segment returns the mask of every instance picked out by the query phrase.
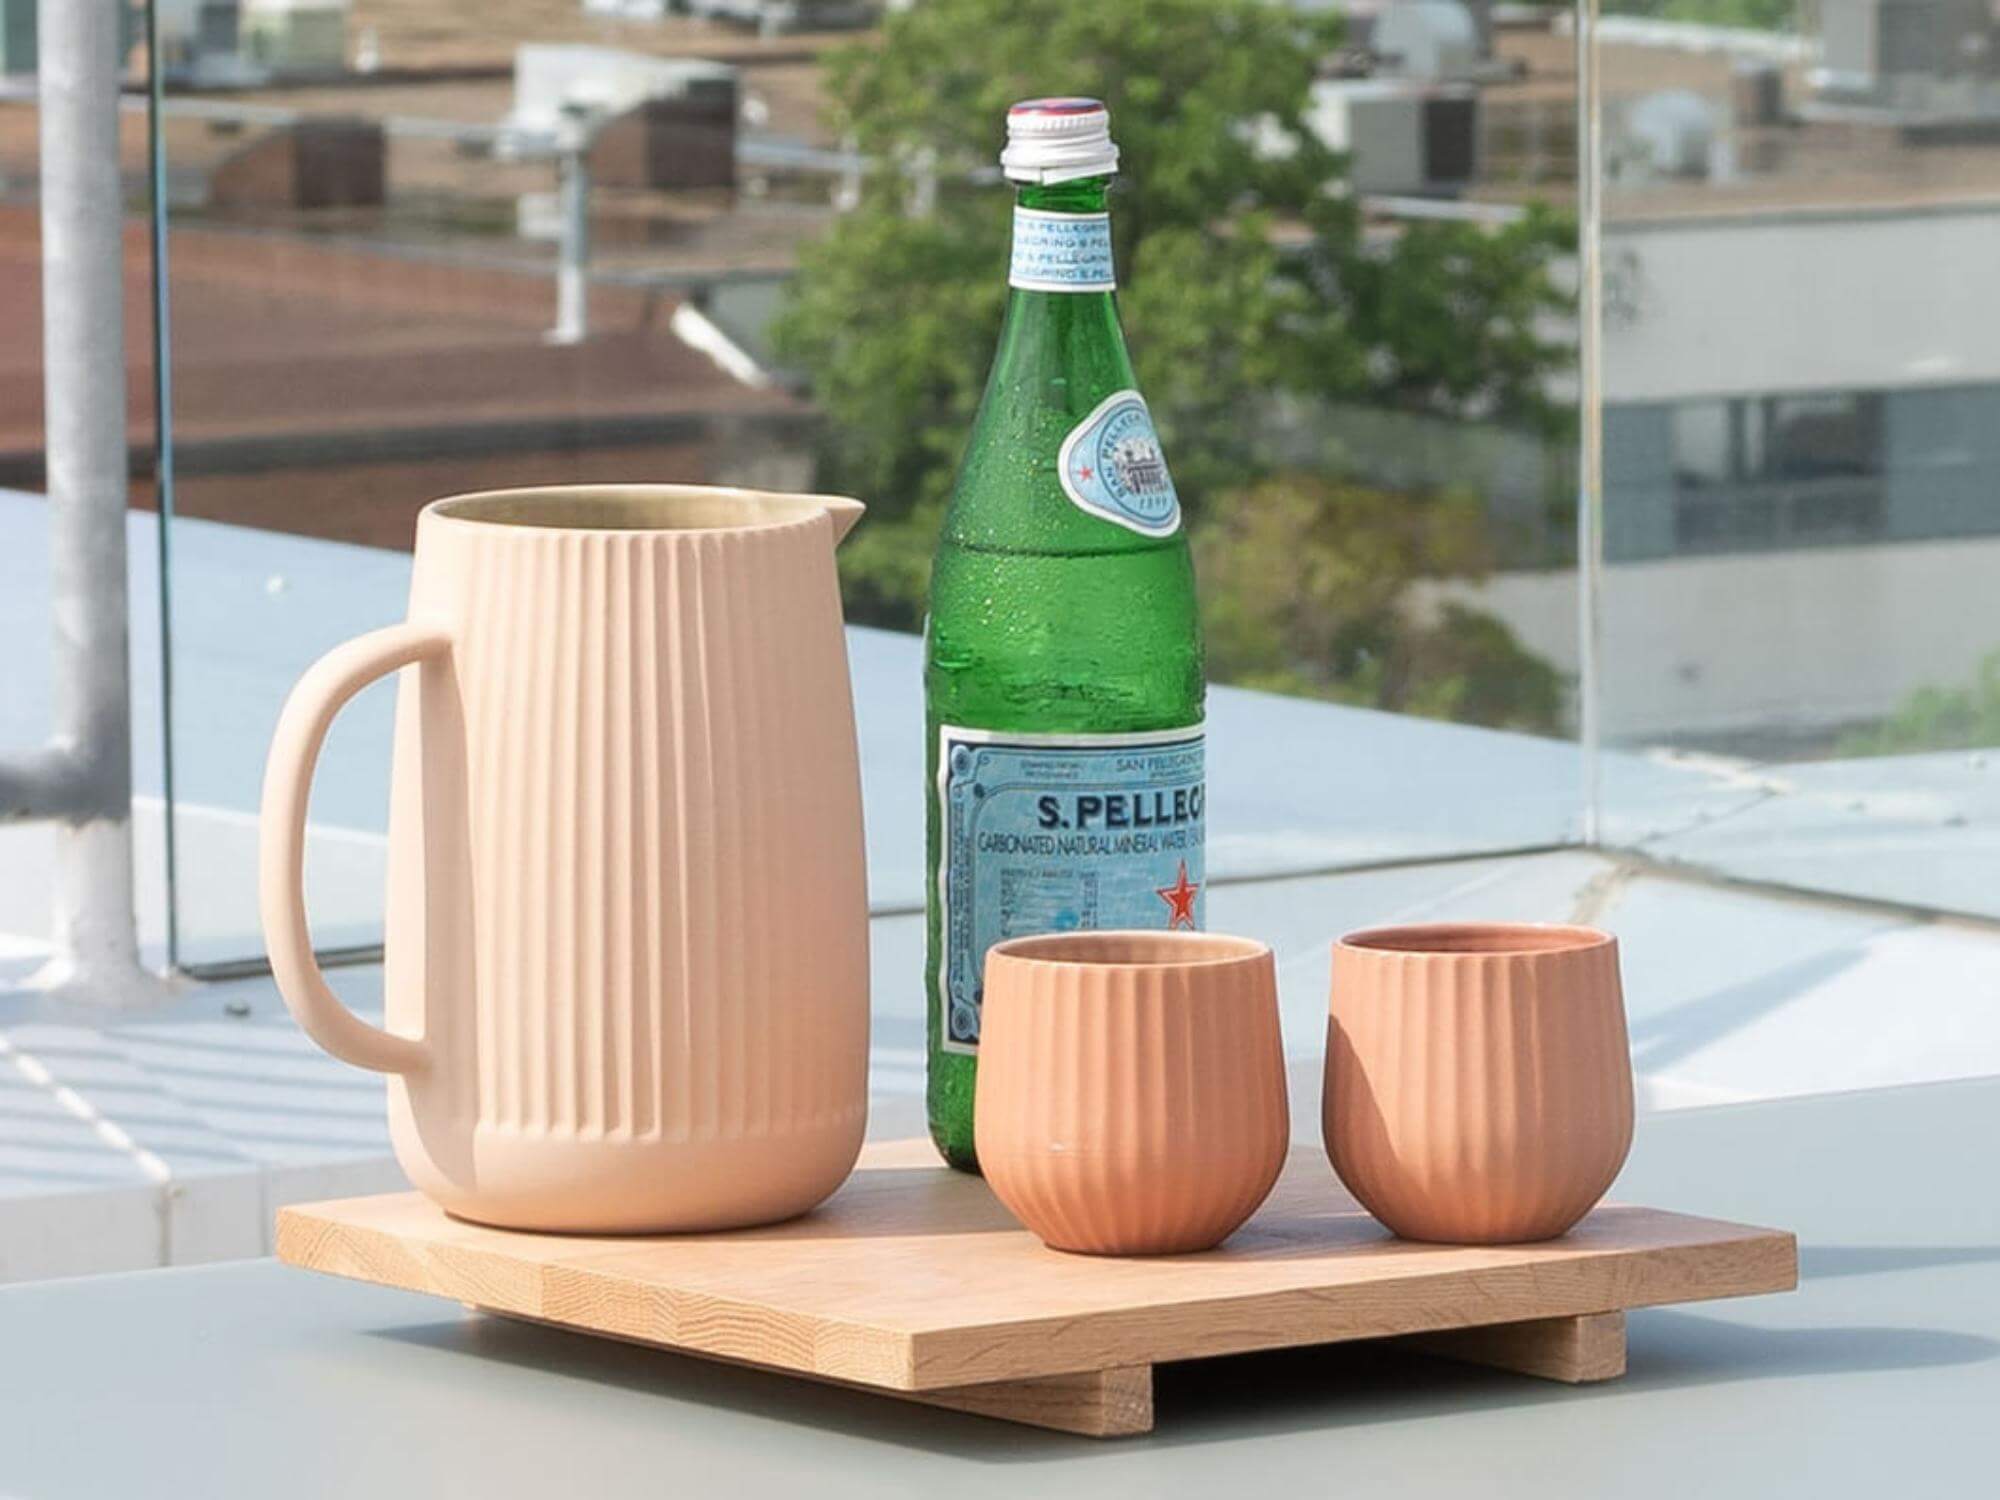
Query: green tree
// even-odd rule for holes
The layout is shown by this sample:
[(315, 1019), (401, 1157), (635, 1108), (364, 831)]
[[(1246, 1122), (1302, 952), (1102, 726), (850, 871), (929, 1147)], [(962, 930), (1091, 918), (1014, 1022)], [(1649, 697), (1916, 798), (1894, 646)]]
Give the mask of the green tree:
[(1895, 713), (1878, 725), (1846, 735), (1839, 743), (1836, 752), (1847, 757), (2000, 747), (2000, 650), (1984, 656), (1971, 684), (1964, 687), (1923, 686), (1913, 691)]
[[(1338, 39), (1338, 21), (1258, 0), (929, 0), (887, 18), (879, 36), (836, 53), (827, 70), (834, 128), (885, 169), (867, 174), (860, 203), (805, 253), (775, 331), (780, 355), (805, 374), (826, 420), (821, 481), (869, 499), (873, 514), (842, 556), (850, 609), (856, 618), (907, 628), (919, 619), (937, 522), (977, 403), (1003, 311), (1011, 195), (992, 181), (1007, 105), (1021, 97), (1078, 92), (1106, 99), (1123, 159), (1113, 203), (1121, 308), (1141, 384), (1163, 435), (1190, 523), (1270, 471), (1258, 418), (1280, 400), (1377, 402), (1413, 411), (1551, 426), (1563, 419), (1544, 394), (1569, 352), (1542, 332), (1570, 304), (1548, 275), (1549, 259), (1574, 241), (1564, 217), (1538, 208), (1500, 229), (1450, 222), (1411, 223), (1391, 238), (1370, 230), (1343, 184), (1343, 162), (1304, 124), (1314, 77)], [(1399, 587), (1438, 568), (1435, 559), (1401, 553)], [(912, 211), (915, 173), (936, 174), (935, 203)]]
[(1411, 598), (1410, 580), (1419, 576), (1477, 581), (1492, 568), (1490, 529), (1478, 501), (1462, 496), (1395, 494), (1311, 475), (1285, 474), (1233, 493), (1194, 529), (1193, 537), (1210, 665), (1217, 676), (1250, 686), (1417, 714), (1541, 732), (1558, 729), (1564, 695), (1555, 670), (1523, 650), (1499, 621), (1454, 602), (1420, 610)]

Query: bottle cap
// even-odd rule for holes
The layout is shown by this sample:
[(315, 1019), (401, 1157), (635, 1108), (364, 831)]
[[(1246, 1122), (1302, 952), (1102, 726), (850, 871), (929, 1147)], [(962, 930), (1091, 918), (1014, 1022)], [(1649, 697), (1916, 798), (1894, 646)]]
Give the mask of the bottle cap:
[(1118, 149), (1110, 138), (1108, 109), (1097, 99), (1075, 97), (1033, 99), (1014, 104), (1008, 112), (1008, 142), (1000, 157), (1004, 175), (1012, 181), (1047, 184), (1115, 173), (1119, 159)]

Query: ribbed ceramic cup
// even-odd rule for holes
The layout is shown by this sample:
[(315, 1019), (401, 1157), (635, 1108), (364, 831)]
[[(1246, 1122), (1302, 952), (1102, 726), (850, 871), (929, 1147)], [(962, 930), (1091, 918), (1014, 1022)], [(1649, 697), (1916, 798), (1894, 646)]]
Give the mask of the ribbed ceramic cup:
[(1633, 1133), (1633, 1091), (1615, 938), (1593, 928), (1520, 924), (1441, 924), (1364, 930), (1335, 943), (1323, 1109), (1324, 1141), (1335, 1171), (1354, 1196), (1393, 1232), (1406, 1239), (1455, 1243), (1511, 1243), (1558, 1237), (1599, 1201), (1626, 1159)]
[(986, 962), (974, 1128), (979, 1162), (993, 1192), (1027, 1227), (1053, 1248), (1095, 1254), (1159, 1254), (1205, 1250), (1221, 1242), (1255, 1212), (1277, 1179), (1289, 1145), (1289, 1118), (1272, 957), (1265, 945), (1243, 938), (1176, 932), (1076, 932), (1010, 940), (991, 947)]

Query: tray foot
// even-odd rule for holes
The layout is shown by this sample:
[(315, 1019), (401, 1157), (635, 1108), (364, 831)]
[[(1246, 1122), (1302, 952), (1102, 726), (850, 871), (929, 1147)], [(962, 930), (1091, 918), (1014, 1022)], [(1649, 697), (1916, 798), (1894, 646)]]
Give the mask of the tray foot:
[(1397, 1342), (1433, 1355), (1567, 1383), (1587, 1383), (1617, 1378), (1626, 1372), (1625, 1314), (1619, 1311), (1473, 1327), (1409, 1336)]
[(920, 1392), (886, 1391), (882, 1393), (925, 1404), (1083, 1436), (1104, 1438), (1142, 1434), (1152, 1430), (1154, 1423), (1152, 1368), (1148, 1364)]
[[(863, 1383), (794, 1370), (772, 1372), (919, 1404), (959, 1411), (1077, 1435), (1104, 1438), (1150, 1433), (1154, 1425), (1152, 1366), (1147, 1364), (1033, 1378), (917, 1391)], [(563, 1323), (465, 1301), (463, 1307), (474, 1314), (573, 1333), (578, 1330)], [(768, 1370), (770, 1366), (680, 1349), (618, 1334), (599, 1334), (618, 1342), (663, 1349), (679, 1355)]]

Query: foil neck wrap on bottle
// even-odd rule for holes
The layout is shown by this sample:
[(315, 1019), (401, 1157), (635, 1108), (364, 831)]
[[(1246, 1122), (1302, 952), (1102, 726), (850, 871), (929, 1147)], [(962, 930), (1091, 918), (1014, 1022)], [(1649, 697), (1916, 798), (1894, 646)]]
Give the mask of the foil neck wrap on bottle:
[(1048, 98), (1023, 101), (1011, 107), (1008, 116), (1008, 140), (1000, 158), (1005, 177), (1017, 182), (1045, 185), (1115, 173), (1120, 155), (1109, 134), (1109, 112), (1099, 100), (1084, 98)]

